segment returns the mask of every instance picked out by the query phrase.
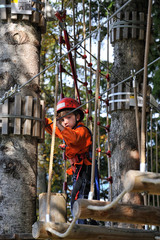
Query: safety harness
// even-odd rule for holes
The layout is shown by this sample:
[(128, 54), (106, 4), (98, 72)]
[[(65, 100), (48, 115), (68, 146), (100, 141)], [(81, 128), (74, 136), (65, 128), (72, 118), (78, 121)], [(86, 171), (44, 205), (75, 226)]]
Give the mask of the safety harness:
[[(73, 175), (74, 186), (73, 187), (72, 193), (71, 202), (74, 202), (79, 197), (79, 193), (80, 193), (82, 198), (87, 198), (88, 196), (89, 191), (90, 187), (91, 172), (92, 158), (92, 146), (90, 146), (88, 152), (81, 154), (77, 154), (74, 159), (69, 159), (72, 164), (70, 168), (66, 171), (68, 175)], [(99, 180), (98, 167), (97, 162), (96, 160), (95, 169), (95, 199), (99, 200), (100, 199)], [(79, 128), (80, 127), (86, 127), (89, 132), (91, 136), (91, 140), (92, 138), (92, 134), (90, 130), (87, 126), (82, 125), (78, 125), (75, 129)], [(65, 146), (65, 143), (63, 143), (63, 150)], [(80, 190), (81, 188), (82, 190), (82, 191)]]

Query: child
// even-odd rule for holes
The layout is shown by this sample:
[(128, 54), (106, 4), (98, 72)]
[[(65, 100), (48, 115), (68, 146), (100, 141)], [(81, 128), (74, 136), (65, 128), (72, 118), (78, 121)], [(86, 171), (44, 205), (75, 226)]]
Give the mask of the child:
[[(78, 198), (87, 198), (90, 190), (91, 168), (92, 160), (90, 154), (92, 143), (92, 137), (90, 132), (88, 128), (81, 122), (84, 118), (84, 114), (82, 108), (80, 108), (71, 113), (70, 112), (79, 107), (80, 107), (79, 103), (75, 100), (71, 98), (63, 98), (58, 102), (57, 107), (57, 112), (56, 133), (56, 137), (64, 140), (65, 144), (65, 155), (70, 162), (71, 166), (67, 171), (68, 175), (73, 175), (73, 189), (71, 195), (71, 212), (72, 210), (74, 201)], [(46, 128), (45, 128), (48, 133), (52, 134), (52, 129), (53, 127), (51, 119), (46, 118), (45, 120)], [(85, 224), (87, 220), (80, 220), (79, 218), (78, 223)]]

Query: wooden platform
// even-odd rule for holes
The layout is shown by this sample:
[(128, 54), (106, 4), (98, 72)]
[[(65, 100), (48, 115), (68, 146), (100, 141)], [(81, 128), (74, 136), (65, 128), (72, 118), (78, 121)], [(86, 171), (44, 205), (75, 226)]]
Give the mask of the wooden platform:
[(33, 98), (32, 96), (26, 96), (23, 99), (21, 95), (22, 94), (18, 93), (11, 99), (9, 99), (5, 100), (4, 104), (0, 105), (0, 131), (2, 135), (7, 135), (12, 134), (16, 135), (31, 136), (37, 138), (38, 143), (39, 142), (43, 142), (44, 140), (45, 134), (44, 123), (43, 123), (45, 115), (45, 108), (44, 101), (37, 98)]
[[(88, 240), (92, 239), (97, 240), (127, 240), (151, 240), (151, 239), (155, 240), (155, 237), (160, 237), (160, 233), (155, 231), (149, 231), (137, 229), (112, 228), (110, 227), (101, 226), (85, 225), (75, 224), (71, 232), (65, 239), (82, 239)], [(48, 239), (46, 238), (55, 239), (64, 239), (56, 236), (44, 230), (48, 227), (49, 227), (55, 230), (62, 233), (66, 231), (70, 224), (66, 223), (55, 223), (47, 222), (49, 223), (41, 222), (37, 222), (33, 225), (33, 229), (32, 233), (34, 238), (39, 239)], [(41, 229), (41, 230), (37, 236), (37, 229)]]
[[(158, 207), (140, 205), (122, 204), (118, 204), (115, 206), (105, 210), (100, 210), (101, 207), (105, 207), (109, 205), (110, 205), (111, 202), (106, 202), (95, 200), (79, 199), (74, 203), (73, 210), (73, 215), (75, 216), (79, 219), (88, 219), (92, 218), (92, 219), (100, 221), (117, 222), (129, 224), (133, 224), (138, 225), (138, 224), (145, 225), (150, 225), (159, 226), (160, 224), (160, 208)], [(92, 209), (88, 209), (88, 206), (93, 207), (99, 207), (99, 210)]]
[(45, 9), (45, 0), (36, 0), (32, 1), (32, 13), (31, 15), (27, 14), (12, 14), (11, 8), (11, 4), (8, 4), (9, 1), (5, 0), (1, 0), (0, 3), (0, 19), (4, 21), (7, 21), (8, 19), (11, 21), (24, 21), (33, 23), (35, 25), (40, 28), (42, 34), (46, 32), (46, 26)]

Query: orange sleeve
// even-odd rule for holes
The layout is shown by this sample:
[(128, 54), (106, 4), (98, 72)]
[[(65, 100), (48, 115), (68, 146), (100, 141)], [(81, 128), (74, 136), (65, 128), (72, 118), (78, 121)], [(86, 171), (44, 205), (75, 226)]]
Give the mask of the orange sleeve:
[(87, 149), (92, 143), (91, 136), (89, 132), (85, 127), (81, 127), (74, 129), (68, 128), (70, 127), (65, 127), (63, 131), (61, 133), (67, 146), (66, 149), (66, 154), (67, 152), (70, 156), (71, 157), (78, 153), (82, 153), (86, 151), (86, 147)]
[[(47, 132), (51, 135), (52, 135), (53, 125), (53, 123), (51, 119), (49, 118), (45, 118), (45, 128), (46, 132)], [(60, 131), (56, 125), (56, 133), (55, 131), (56, 137), (57, 137), (61, 139), (63, 139), (63, 137)]]

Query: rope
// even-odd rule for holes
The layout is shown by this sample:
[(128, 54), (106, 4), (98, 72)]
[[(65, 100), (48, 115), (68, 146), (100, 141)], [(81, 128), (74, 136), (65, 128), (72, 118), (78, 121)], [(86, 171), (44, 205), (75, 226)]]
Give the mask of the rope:
[[(108, 77), (107, 82), (107, 89), (109, 89), (109, 22), (107, 22), (107, 73)], [(108, 165), (108, 178), (111, 178), (111, 161), (110, 156), (107, 155)], [(109, 125), (109, 104), (106, 104), (107, 116), (106, 121), (108, 127)], [(110, 196), (110, 201), (112, 201), (112, 181), (108, 182), (111, 184), (109, 184)], [(108, 152), (110, 152), (110, 135), (109, 130), (107, 131), (108, 135)], [(108, 95), (107, 93), (107, 97), (108, 99)]]
[[(98, 125), (97, 130), (98, 134), (97, 139), (98, 137), (98, 149), (100, 149), (100, 124), (96, 124)], [(98, 119), (97, 123), (100, 123), (100, 106), (101, 102), (99, 98), (98, 101), (98, 112), (97, 110), (98, 115), (97, 113), (98, 116), (97, 121)], [(98, 158), (97, 160), (98, 164), (98, 168), (100, 174), (100, 161), (101, 151), (98, 151)]]
[[(76, 1), (72, 0), (72, 4), (73, 18), (73, 34), (74, 38), (73, 36), (74, 41), (74, 45), (76, 45), (76, 40), (75, 25), (75, 2)], [(76, 69), (76, 49), (74, 49), (74, 66)], [(77, 99), (77, 92), (75, 88), (75, 99)]]
[[(126, 189), (124, 189), (118, 196), (114, 201), (109, 204), (105, 206), (97, 206), (89, 205), (87, 208), (91, 210), (95, 210), (100, 211), (98, 210), (102, 211), (110, 209), (116, 206), (118, 203), (127, 192), (130, 192)], [(142, 182), (147, 183), (158, 183), (156, 184), (160, 183), (160, 180), (158, 179), (153, 179), (155, 180), (151, 179), (146, 179), (148, 178), (142, 180), (144, 181)]]
[(75, 217), (74, 218), (72, 222), (68, 228), (65, 233), (61, 233), (52, 229), (53, 228), (47, 227), (46, 230), (47, 231), (59, 237), (64, 238), (68, 236), (72, 230), (75, 224), (77, 219), (79, 218)]
[[(97, 117), (98, 122), (96, 122), (96, 123), (94, 121), (94, 124), (98, 125), (97, 124), (99, 122), (100, 123), (100, 106), (101, 102), (99, 97), (98, 99), (97, 102), (97, 116), (99, 117)], [(99, 50), (100, 52), (100, 47), (99, 45), (98, 54), (99, 60), (98, 64), (99, 64), (98, 66), (99, 70), (99, 74), (98, 78), (99, 77), (98, 81), (99, 87), (100, 89), (100, 55)], [(97, 139), (98, 137), (98, 149), (100, 149), (100, 125), (99, 123), (97, 129), (98, 134)], [(98, 160), (97, 158), (98, 165), (98, 169), (100, 173), (100, 151), (98, 151)], [(98, 1), (98, 21), (100, 24), (100, 4)], [(101, 40), (101, 37), (99, 34), (98, 45)], [(94, 171), (95, 173), (95, 168)]]
[[(158, 164), (159, 166), (158, 161), (158, 124), (156, 121), (156, 173), (158, 173), (158, 166), (159, 168)], [(157, 197), (157, 206), (159, 207), (160, 206), (159, 197), (158, 195)]]
[[(62, 157), (64, 165), (63, 173), (64, 177), (63, 188), (63, 193), (66, 193), (67, 185), (67, 178), (66, 167), (67, 169), (66, 165), (65, 156), (64, 150), (62, 153)], [(60, 71), (60, 86), (61, 96), (61, 100), (64, 96), (63, 91), (62, 76), (62, 71)], [(60, 40), (60, 58), (62, 55), (62, 45)], [(60, 39), (62, 39), (62, 30), (60, 27)], [(62, 11), (63, 9), (64, 1), (62, 0), (61, 7)], [(62, 58), (60, 61), (60, 67), (62, 64)]]
[(137, 137), (138, 143), (138, 147), (139, 157), (140, 155), (140, 133), (139, 118), (138, 108), (137, 93), (137, 89), (136, 78), (133, 72), (133, 86), (134, 92), (135, 106), (135, 111), (136, 123)]
[(79, 92), (77, 84), (77, 76), (76, 71), (73, 60), (72, 55), (72, 53), (68, 50), (70, 50), (70, 46), (68, 34), (66, 30), (64, 28), (64, 35), (67, 48), (69, 60), (70, 62), (71, 69), (73, 76), (75, 87), (76, 90), (79, 103), (80, 104), (81, 104)]
[(47, 196), (46, 213), (46, 222), (49, 222), (50, 220), (50, 206), (51, 190), (52, 178), (53, 162), (54, 153), (55, 141), (55, 136), (56, 124), (56, 120), (57, 104), (58, 87), (58, 67), (57, 65), (56, 72), (56, 77), (55, 92), (55, 96), (54, 111), (53, 128), (52, 134), (51, 149), (50, 157), (49, 170), (49, 174), (48, 187)]
[[(89, 84), (90, 90), (89, 88), (90, 92), (92, 88), (92, 39), (90, 35), (89, 40), (89, 44), (90, 56), (89, 54), (90, 58), (90, 62), (89, 77)], [(92, 105), (90, 101), (89, 106), (89, 118), (90, 122), (89, 126), (91, 131), (92, 131)], [(89, 32), (91, 35), (91, 0), (89, 2)], [(88, 101), (89, 100), (91, 99), (91, 94), (90, 93)]]
[[(85, 0), (82, 0), (83, 12), (83, 37), (85, 40), (86, 36), (86, 32), (85, 17)], [(85, 51), (86, 47), (86, 39), (84, 42), (84, 70), (85, 82), (87, 82), (87, 73), (86, 60), (86, 56), (85, 58), (86, 54), (86, 49)], [(88, 91), (86, 86), (86, 102), (88, 102)], [(88, 126), (88, 114), (86, 114), (86, 126)], [(88, 104), (86, 104), (86, 109), (88, 109)]]
[[(63, 90), (62, 77), (62, 71), (60, 71), (60, 88), (61, 94), (61, 98), (63, 98)], [(62, 44), (60, 44), (60, 58), (62, 55)], [(60, 38), (62, 38), (62, 31), (60, 27)], [(62, 64), (62, 58), (60, 61), (60, 67)]]
[(147, 68), (148, 60), (149, 46), (150, 38), (151, 20), (151, 14), (152, 4), (152, 0), (149, 0), (148, 3), (148, 8), (147, 23), (146, 40), (145, 52), (144, 63), (144, 68), (143, 85), (143, 103), (142, 112), (141, 129), (141, 152), (140, 165), (140, 169), (143, 173), (145, 170), (145, 142), (146, 144), (145, 133), (146, 132), (145, 130), (146, 108), (146, 103), (147, 85)]
[(100, 81), (100, 75), (99, 71), (100, 67), (100, 49), (101, 43), (100, 34), (100, 30), (99, 28), (98, 41), (97, 58), (97, 72), (96, 85), (95, 102), (95, 114), (94, 121), (93, 138), (92, 155), (92, 162), (91, 179), (91, 183), (90, 190), (88, 198), (91, 199), (93, 199), (94, 191), (94, 186), (95, 170), (95, 162), (96, 148), (96, 144), (97, 128), (97, 116), (98, 100), (99, 95)]
[(102, 211), (107, 210), (114, 207), (115, 206), (116, 206), (119, 201), (120, 200), (121, 200), (123, 196), (128, 192), (124, 189), (118, 196), (114, 201), (109, 204), (105, 206), (97, 206), (89, 205), (87, 208), (91, 210), (98, 210), (96, 211), (101, 210)]

